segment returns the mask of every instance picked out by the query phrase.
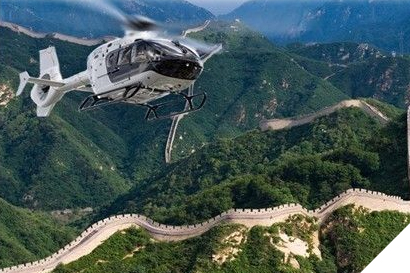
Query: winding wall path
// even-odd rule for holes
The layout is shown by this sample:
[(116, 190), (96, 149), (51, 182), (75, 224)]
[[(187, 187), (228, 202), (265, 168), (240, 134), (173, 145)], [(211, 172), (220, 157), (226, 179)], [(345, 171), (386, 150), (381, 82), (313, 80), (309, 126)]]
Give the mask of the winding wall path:
[(339, 208), (349, 204), (353, 204), (367, 208), (372, 211), (393, 210), (405, 213), (410, 213), (410, 201), (404, 201), (400, 197), (390, 196), (381, 193), (359, 189), (351, 189), (339, 195), (316, 210), (308, 210), (297, 204), (288, 204), (272, 208), (262, 209), (232, 209), (204, 222), (195, 225), (185, 226), (173, 226), (160, 224), (144, 216), (136, 214), (127, 214), (110, 217), (100, 221), (87, 228), (79, 237), (69, 244), (52, 255), (42, 260), (8, 268), (0, 269), (0, 272), (18, 273), (27, 273), (50, 272), (60, 263), (70, 263), (89, 253), (116, 232), (134, 226), (144, 228), (156, 239), (162, 241), (175, 241), (182, 240), (200, 235), (212, 228), (222, 223), (236, 223), (251, 227), (258, 225), (267, 226), (286, 220), (290, 215), (300, 214), (313, 217), (317, 217), (319, 222), (323, 221), (334, 211)]
[(271, 130), (281, 130), (286, 128), (290, 128), (310, 123), (316, 119), (334, 113), (334, 112), (343, 108), (356, 107), (360, 108), (368, 114), (378, 120), (383, 124), (386, 124), (390, 119), (386, 116), (375, 107), (362, 100), (345, 100), (335, 105), (325, 108), (314, 113), (297, 118), (274, 119), (268, 120), (264, 120), (260, 122), (260, 128), (262, 131)]
[(84, 39), (80, 38), (59, 33), (45, 33), (35, 32), (27, 28), (13, 23), (2, 21), (0, 21), (0, 25), (1, 27), (5, 27), (15, 32), (22, 33), (29, 36), (33, 38), (44, 38), (48, 37), (77, 44), (88, 46), (94, 46), (113, 39), (113, 37), (104, 37), (100, 39)]
[[(165, 151), (165, 161), (167, 164), (171, 163), (171, 159), (173, 147), (173, 144), (179, 123), (185, 115), (186, 114), (182, 114), (172, 118), (172, 122), (168, 136)], [(182, 36), (185, 37), (190, 33), (193, 33), (198, 32), (203, 30), (209, 25), (211, 21), (207, 20), (203, 25), (195, 28), (190, 29), (183, 31)], [(188, 90), (188, 95), (192, 97), (194, 90), (194, 85), (192, 85)], [(188, 101), (185, 106), (185, 110), (189, 110), (189, 106)]]

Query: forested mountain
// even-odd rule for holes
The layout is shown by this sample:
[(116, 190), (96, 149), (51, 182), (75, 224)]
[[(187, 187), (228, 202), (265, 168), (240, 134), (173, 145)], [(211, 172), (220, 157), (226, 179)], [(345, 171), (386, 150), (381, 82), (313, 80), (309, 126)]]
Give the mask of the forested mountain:
[[(14, 204), (36, 208), (59, 209), (76, 207), (97, 206), (107, 203), (120, 193), (124, 193), (138, 177), (147, 175), (156, 171), (158, 164), (162, 164), (163, 149), (166, 139), (168, 121), (154, 123), (136, 122), (143, 119), (146, 110), (124, 106), (115, 106), (88, 113), (78, 113), (77, 108), (84, 96), (76, 94), (70, 95), (57, 106), (55, 113), (48, 119), (39, 119), (35, 117), (34, 108), (27, 91), (22, 99), (15, 99), (0, 108), (0, 148), (1, 152), (0, 161), (2, 182), (0, 186), (0, 195)], [(62, 67), (62, 74), (66, 77), (85, 69), (85, 61), (92, 48), (67, 43), (52, 39), (34, 39), (23, 35), (19, 35), (5, 28), (0, 28), (1, 35), (0, 52), (0, 60), (2, 71), (2, 83), (15, 90), (18, 72), (27, 70), (33, 75), (38, 75), (38, 50), (54, 45), (57, 49)]]
[(320, 118), (311, 124), (276, 132), (265, 132), (253, 131), (234, 139), (222, 139), (208, 145), (187, 158), (171, 165), (160, 175), (137, 184), (130, 192), (120, 198), (99, 217), (126, 212), (134, 212), (149, 215), (159, 222), (177, 224), (198, 222), (215, 216), (231, 208), (261, 208), (296, 202), (310, 208), (315, 208), (339, 193), (350, 188), (366, 188), (406, 197), (409, 191), (407, 176), (406, 127), (405, 116), (400, 115), (385, 127), (359, 109), (345, 109), (326, 117)]
[(210, 141), (218, 137), (232, 137), (248, 130), (256, 128), (261, 120), (266, 119), (299, 115), (313, 112), (348, 98), (343, 92), (319, 77), (308, 72), (302, 67), (284, 50), (273, 45), (261, 35), (250, 30), (241, 23), (226, 23), (218, 22), (210, 25), (205, 31), (198, 33), (194, 36), (209, 42), (222, 43), (224, 48), (223, 52), (208, 61), (205, 67), (205, 71), (195, 86), (197, 90), (207, 92), (209, 99), (203, 110), (182, 120), (174, 146), (174, 157), (185, 156)]
[[(39, 212), (59, 209), (93, 207), (97, 212), (93, 220), (113, 214), (136, 211), (161, 222), (175, 224), (194, 223), (216, 215), (230, 208), (262, 208), (295, 201), (313, 209), (348, 188), (357, 187), (372, 189), (408, 198), (409, 188), (407, 176), (406, 123), (403, 109), (408, 96), (409, 58), (392, 55), (368, 44), (342, 43), (306, 45), (295, 44), (282, 48), (273, 45), (262, 35), (249, 30), (242, 22), (212, 22), (206, 30), (191, 35), (211, 43), (223, 43), (223, 51), (209, 60), (195, 87), (197, 92), (206, 91), (209, 98), (203, 110), (184, 117), (178, 130), (174, 148), (174, 163), (165, 166), (163, 157), (170, 121), (143, 122), (145, 110), (123, 104), (79, 114), (77, 108), (84, 95), (71, 93), (60, 102), (49, 119), (37, 119), (26, 89), (22, 98), (13, 98), (19, 72), (27, 70), (33, 75), (38, 75), (38, 51), (52, 45), (56, 47), (64, 77), (85, 69), (85, 59), (93, 48), (50, 39), (35, 39), (0, 27), (0, 196), (7, 201), (0, 201), (0, 211), (4, 206), (8, 218), (0, 219), (0, 229), (3, 228), (10, 256), (0, 255), (0, 264), (7, 265), (44, 256), (71, 236), (72, 229), (68, 229), (67, 237), (58, 235), (60, 225)], [(168, 262), (158, 272), (196, 269), (209, 272), (232, 272), (237, 268), (265, 271), (292, 272), (292, 268), (279, 262), (283, 258), (263, 235), (267, 230), (256, 228), (247, 233), (248, 240), (236, 262), (221, 268), (209, 261), (209, 254), (217, 247), (223, 227), (199, 238), (175, 244), (157, 244), (150, 241), (147, 235), (135, 230), (115, 237), (98, 251), (75, 264), (59, 268), (57, 272), (76, 272), (88, 267), (92, 273), (106, 271), (107, 267), (120, 268), (118, 264), (132, 249), (129, 245), (142, 244), (145, 249), (122, 264), (125, 272), (138, 268), (154, 273), (156, 258)], [(407, 216), (393, 213), (371, 214), (348, 209), (334, 215), (334, 226), (330, 224), (322, 240), (324, 260), (310, 259), (297, 260), (302, 269), (317, 272), (354, 272), (361, 268), (389, 241), (399, 232), (400, 226), (390, 232), (382, 232), (383, 240), (374, 243), (375, 224), (387, 231), (393, 221), (408, 222)], [(303, 115), (352, 97), (369, 97), (378, 99), (368, 101), (392, 119), (385, 127), (359, 109), (345, 109), (302, 126), (275, 132), (262, 132), (257, 130), (260, 120)], [(28, 235), (13, 227), (33, 225)], [(7, 202), (38, 211), (33, 213), (10, 206)], [(372, 249), (360, 250), (359, 245), (372, 244)], [(366, 236), (359, 237), (361, 226), (366, 226)], [(40, 244), (40, 251), (35, 252), (32, 242)], [(18, 220), (25, 223), (13, 222), (13, 215), (19, 215)], [(90, 224), (89, 220), (83, 220), (80, 224)], [(357, 259), (363, 252), (366, 259)], [(26, 254), (16, 258), (18, 251)], [(40, 230), (47, 230), (47, 236)]]
[[(121, 105), (81, 114), (76, 109), (83, 96), (74, 94), (63, 99), (50, 119), (40, 120), (33, 118), (34, 107), (28, 99), (14, 100), (3, 111), (2, 141), (5, 159), (4, 163), (6, 181), (3, 194), (10, 202), (36, 207), (56, 209), (78, 206), (99, 206), (103, 200), (108, 202), (118, 194), (124, 192), (137, 181), (159, 171), (163, 162), (163, 153), (170, 122), (164, 121), (150, 123), (134, 121), (143, 119), (144, 109)], [(216, 24), (202, 37), (211, 42), (224, 42), (225, 52), (211, 60), (197, 86), (197, 92), (207, 91), (210, 97), (204, 111), (193, 114), (181, 128), (187, 135), (186, 142), (179, 142), (176, 147), (182, 157), (188, 154), (184, 147), (199, 146), (217, 136), (228, 137), (257, 127), (260, 119), (264, 117), (285, 116), (314, 111), (348, 97), (325, 81), (304, 71), (279, 49), (273, 46), (259, 35), (248, 30), (239, 23), (235, 31), (225, 24)], [(0, 60), (8, 76), (4, 82), (16, 89), (17, 72), (27, 70), (34, 76), (38, 73), (38, 51), (50, 45), (56, 46), (65, 77), (85, 69), (85, 58), (92, 48), (66, 43), (51, 39), (35, 39), (1, 28), (2, 39)], [(32, 165), (23, 164), (28, 160)]]
[[(48, 33), (53, 32), (58, 32), (79, 37), (97, 38), (101, 36), (112, 35), (121, 35), (123, 32), (122, 26), (111, 15), (116, 13), (109, 6), (105, 6), (102, 0), (98, 2), (90, 1), (72, 1), (68, 0), (50, 1), (8, 0), (4, 0), (0, 2), (0, 19), (27, 27), (35, 31)], [(141, 15), (149, 17), (172, 26), (174, 28), (184, 28), (189, 26), (202, 24), (206, 20), (214, 17), (209, 11), (191, 4), (187, 1), (183, 0), (169, 0), (165, 1), (157, 0), (107, 0), (106, 2), (130, 15)]]
[(297, 44), (288, 46), (289, 51), (298, 56), (294, 56), (295, 61), (311, 73), (319, 76), (325, 79), (352, 98), (370, 97), (387, 102), (401, 108), (405, 108), (409, 103), (410, 60), (408, 56), (401, 56), (388, 54), (368, 44), (344, 43), (332, 43), (328, 44), (321, 44), (305, 45)]
[(410, 11), (410, 2), (405, 0), (389, 1), (380, 0), (372, 1), (363, 0), (355, 1), (332, 1), (328, 0), (320, 1), (284, 1), (262, 0), (251, 0), (221, 18), (232, 20), (238, 18), (256, 30), (263, 33), (272, 40), (281, 44), (285, 44), (296, 41), (305, 42), (337, 42), (346, 41), (370, 43), (389, 51), (410, 52), (409, 36), (410, 23), (409, 19)]
[(307, 26), (302, 23), (303, 19), (309, 15), (312, 11), (320, 7), (324, 3), (320, 1), (303, 0), (295, 1), (256, 0), (246, 1), (246, 2), (228, 14), (220, 16), (221, 19), (232, 20), (238, 19), (251, 27), (255, 30), (264, 34), (276, 42), (281, 44), (286, 43), (294, 38), (297, 38), (306, 30)]
[[(119, 105), (85, 113), (77, 113), (77, 107), (83, 97), (80, 93), (70, 95), (59, 104), (51, 118), (40, 120), (34, 117), (34, 105), (27, 99), (28, 91), (24, 98), (12, 100), (2, 111), (0, 132), (2, 154), (0, 175), (5, 181), (0, 188), (1, 194), (11, 203), (36, 208), (59, 209), (77, 207), (100, 206), (108, 203), (137, 183), (161, 172), (164, 164), (163, 155), (170, 121), (142, 122), (145, 110), (131, 106)], [(223, 42), (224, 51), (208, 61), (203, 74), (196, 85), (197, 92), (204, 91), (208, 93), (209, 99), (203, 110), (184, 118), (178, 130), (173, 155), (176, 159), (185, 157), (205, 144), (221, 137), (235, 137), (248, 130), (256, 128), (262, 119), (292, 116), (312, 112), (350, 97), (371, 96), (404, 107), (403, 98), (408, 95), (403, 85), (408, 74), (406, 68), (407, 58), (388, 58), (376, 49), (359, 50), (352, 45), (346, 46), (346, 51), (351, 52), (351, 62), (342, 62), (347, 68), (339, 67), (334, 76), (327, 80), (317, 71), (329, 64), (302, 46), (285, 50), (275, 47), (260, 35), (250, 31), (240, 23), (227, 24), (218, 22), (211, 24), (207, 30), (194, 35), (209, 42)], [(38, 51), (50, 45), (56, 46), (62, 67), (64, 77), (85, 69), (85, 59), (92, 48), (67, 43), (51, 39), (34, 39), (0, 27), (2, 37), (0, 63), (2, 83), (10, 89), (16, 89), (17, 72), (27, 70), (33, 75), (38, 74)], [(371, 77), (382, 77), (388, 67), (388, 60), (399, 63), (393, 74), (392, 88), (380, 91), (383, 81), (366, 87), (364, 83), (360, 88), (367, 87), (366, 92), (345, 87), (349, 82), (355, 83), (360, 75), (368, 75), (364, 73), (345, 72), (354, 67), (376, 66)], [(328, 56), (334, 56), (333, 47), (324, 45), (318, 52), (328, 51)], [(336, 57), (329, 57), (331, 62), (336, 61)], [(325, 74), (336, 72), (331, 69)]]
[(51, 254), (73, 239), (74, 235), (74, 230), (67, 227), (62, 227), (61, 223), (51, 220), (48, 215), (40, 213), (33, 213), (28, 210), (19, 208), (11, 205), (0, 198), (0, 268), (2, 268), (17, 264), (40, 259)]

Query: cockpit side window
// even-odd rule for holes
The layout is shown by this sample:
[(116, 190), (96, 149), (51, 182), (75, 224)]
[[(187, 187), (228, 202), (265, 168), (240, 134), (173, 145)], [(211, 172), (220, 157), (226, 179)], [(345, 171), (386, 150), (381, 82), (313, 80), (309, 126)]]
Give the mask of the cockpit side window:
[(119, 52), (118, 65), (123, 65), (130, 64), (131, 60), (131, 57), (132, 47), (128, 47), (123, 49)]
[(108, 55), (106, 63), (108, 69), (109, 68), (115, 66), (117, 63), (118, 52), (114, 52)]
[(132, 63), (139, 63), (148, 62), (148, 59), (146, 53), (146, 45), (142, 43), (138, 44), (133, 46)]

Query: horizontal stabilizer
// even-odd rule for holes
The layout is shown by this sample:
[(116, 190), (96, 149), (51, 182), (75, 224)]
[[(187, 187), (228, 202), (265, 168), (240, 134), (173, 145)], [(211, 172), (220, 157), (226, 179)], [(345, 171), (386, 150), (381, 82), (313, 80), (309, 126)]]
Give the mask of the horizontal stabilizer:
[(30, 77), (28, 80), (29, 83), (31, 83), (46, 86), (57, 87), (61, 87), (65, 85), (65, 83), (58, 81), (49, 80), (45, 79), (34, 78)]
[(49, 80), (30, 77), (30, 76), (27, 71), (26, 72), (20, 73), (19, 78), (20, 76), (20, 84), (16, 95), (19, 96), (21, 95), (27, 83), (31, 83), (36, 84), (42, 86), (61, 87), (65, 85), (65, 83), (58, 81)]

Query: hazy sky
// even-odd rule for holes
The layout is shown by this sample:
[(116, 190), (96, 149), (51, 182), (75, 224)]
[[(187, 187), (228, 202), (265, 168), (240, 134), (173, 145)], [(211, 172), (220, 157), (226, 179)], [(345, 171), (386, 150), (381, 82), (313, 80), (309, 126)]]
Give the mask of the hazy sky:
[(207, 9), (216, 15), (225, 14), (231, 11), (243, 3), (247, 1), (248, 0), (187, 0), (190, 2), (196, 5), (203, 7)]

